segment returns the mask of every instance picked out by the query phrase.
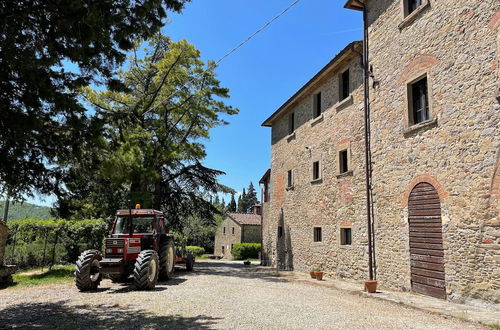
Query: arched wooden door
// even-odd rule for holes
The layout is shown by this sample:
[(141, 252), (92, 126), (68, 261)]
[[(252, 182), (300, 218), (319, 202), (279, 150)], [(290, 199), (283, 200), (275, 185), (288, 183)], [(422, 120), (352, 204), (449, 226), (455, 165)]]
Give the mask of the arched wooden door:
[(436, 190), (430, 183), (423, 182), (416, 185), (410, 193), (408, 205), (409, 223), (409, 233), (411, 268), (411, 279), (412, 291), (438, 298), (446, 299), (442, 225), (440, 200)]

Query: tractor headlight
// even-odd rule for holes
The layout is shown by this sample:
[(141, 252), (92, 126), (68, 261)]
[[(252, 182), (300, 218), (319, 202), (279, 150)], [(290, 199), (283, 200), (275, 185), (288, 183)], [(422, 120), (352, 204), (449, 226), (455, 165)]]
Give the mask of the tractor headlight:
[(119, 253), (123, 253), (123, 249), (121, 248), (116, 251)]
[(106, 249), (106, 252), (107, 254), (111, 254), (112, 253), (112, 249)]

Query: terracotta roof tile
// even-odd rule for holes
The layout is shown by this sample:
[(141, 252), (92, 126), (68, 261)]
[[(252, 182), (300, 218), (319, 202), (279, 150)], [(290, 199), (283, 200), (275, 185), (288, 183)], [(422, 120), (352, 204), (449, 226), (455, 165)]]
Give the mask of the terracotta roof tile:
[(228, 213), (228, 216), (238, 223), (242, 225), (261, 225), (261, 216), (256, 214), (250, 213), (249, 214), (243, 213)]

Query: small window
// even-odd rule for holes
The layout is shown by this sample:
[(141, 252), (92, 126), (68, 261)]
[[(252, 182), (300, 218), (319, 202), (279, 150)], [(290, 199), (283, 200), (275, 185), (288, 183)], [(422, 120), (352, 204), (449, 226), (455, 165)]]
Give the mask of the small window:
[(235, 244), (231, 244), (231, 245), (230, 249), (233, 250), (233, 245)]
[(232, 235), (236, 234), (235, 233), (235, 229), (236, 228), (232, 227)]
[(352, 243), (352, 235), (351, 228), (341, 228), (341, 245), (351, 245)]
[(288, 133), (290, 134), (294, 133), (295, 129), (295, 119), (294, 112), (293, 112), (289, 114), (289, 122)]
[(350, 76), (349, 69), (348, 69), (342, 73), (340, 77), (340, 102), (350, 96)]
[(223, 233), (225, 236), (226, 232), (226, 227), (223, 227)]
[(322, 240), (322, 228), (320, 227), (314, 227), (314, 242), (321, 242)]
[(339, 172), (340, 174), (345, 173), (349, 171), (348, 160), (348, 150), (343, 150), (339, 152)]
[(313, 117), (314, 118), (316, 118), (320, 116), (322, 112), (321, 96), (321, 92), (316, 93), (318, 94), (314, 94)]
[(283, 236), (283, 228), (282, 226), (278, 226), (278, 228), (277, 232), (278, 238), (284, 237)]
[(289, 188), (293, 187), (293, 172), (292, 170), (288, 170), (287, 173), (287, 187)]
[(406, 2), (406, 15), (409, 15), (423, 4), (423, 0), (405, 0)]
[(222, 253), (223, 255), (225, 251), (225, 247), (223, 246), (222, 246)]
[(320, 163), (319, 161), (315, 161), (314, 163), (313, 161), (312, 176), (312, 180), (319, 180), (320, 178)]
[(427, 77), (425, 77), (409, 85), (409, 98), (410, 120), (411, 124), (417, 124), (426, 121), (430, 119), (429, 111), (428, 92)]

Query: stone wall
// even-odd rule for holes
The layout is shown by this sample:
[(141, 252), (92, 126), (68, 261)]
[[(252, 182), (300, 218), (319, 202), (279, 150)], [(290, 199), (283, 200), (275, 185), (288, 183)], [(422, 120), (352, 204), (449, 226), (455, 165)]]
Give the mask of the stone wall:
[[(362, 279), (367, 278), (367, 249), (365, 203), (365, 188), (363, 124), (363, 103), (362, 70), (359, 65), (359, 53), (350, 51), (336, 63), (330, 64), (335, 68), (311, 86), (308, 92), (282, 115), (273, 122), (272, 129), (271, 190), (269, 202), (264, 203), (263, 258), (269, 264), (280, 268), (307, 271), (319, 263), (328, 275)], [(351, 96), (339, 103), (339, 75), (348, 67), (351, 74)], [(350, 172), (339, 176), (338, 153), (346, 147), (349, 152)], [(322, 95), (322, 115), (318, 118), (313, 118), (313, 95), (320, 91)], [(352, 228), (352, 245), (340, 245), (340, 232), (341, 228)], [(288, 135), (288, 113), (295, 112), (296, 129), (294, 135)], [(312, 179), (312, 163), (319, 160), (321, 177), (318, 181)], [(322, 242), (313, 242), (313, 227), (322, 227)], [(293, 170), (293, 188), (287, 188), (287, 170)], [(278, 237), (278, 226), (283, 228), (283, 235)], [(361, 53), (361, 45), (357, 43), (357, 51)]]
[(261, 226), (259, 225), (244, 225), (243, 227), (243, 231), (241, 241), (243, 243), (260, 243), (261, 241)]
[[(373, 177), (376, 206), (376, 230), (378, 277), (381, 285), (410, 291), (410, 261), (408, 235), (407, 201), (409, 188), (418, 181), (431, 183), (440, 191), (445, 257), (446, 290), (449, 300), (462, 301), (473, 297), (500, 302), (500, 230), (498, 214), (498, 178), (498, 153), (500, 140), (499, 71), (499, 1), (455, 0), (425, 2), (421, 10), (404, 19), (401, 0), (382, 0), (367, 2), (368, 10), (370, 49), (370, 59), (376, 84), (371, 88)], [(407, 83), (425, 74), (428, 80), (431, 122), (416, 129), (409, 123)]]
[[(217, 256), (223, 257), (226, 259), (232, 259), (231, 251), (232, 245), (237, 243), (241, 243), (242, 233), (242, 228), (239, 224), (229, 217), (226, 217), (222, 223), (217, 230), (215, 237), (214, 250), (214, 255)], [(224, 246), (224, 253), (223, 250), (222, 246)], [(223, 231), (225, 227), (225, 232)]]

